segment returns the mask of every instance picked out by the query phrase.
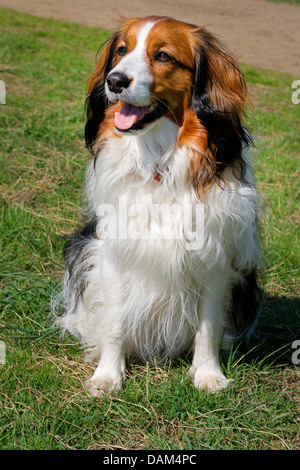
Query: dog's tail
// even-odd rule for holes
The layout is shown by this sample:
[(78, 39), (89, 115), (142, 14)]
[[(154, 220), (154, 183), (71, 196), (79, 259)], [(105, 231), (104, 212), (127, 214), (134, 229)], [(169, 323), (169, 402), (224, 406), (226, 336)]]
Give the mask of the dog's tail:
[(243, 340), (249, 337), (257, 325), (257, 321), (261, 304), (262, 304), (262, 290), (259, 284), (257, 271), (256, 269), (243, 276), (239, 282), (232, 287), (231, 296), (227, 320), (229, 324), (230, 334), (233, 337), (238, 340)]

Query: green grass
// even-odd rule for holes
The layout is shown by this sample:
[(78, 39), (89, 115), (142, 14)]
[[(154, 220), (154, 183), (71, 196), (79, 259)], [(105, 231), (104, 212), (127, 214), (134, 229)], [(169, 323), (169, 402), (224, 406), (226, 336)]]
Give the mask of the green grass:
[(300, 0), (268, 0), (276, 3), (288, 3), (294, 5), (300, 5)]
[(109, 394), (99, 399), (89, 397), (82, 384), (92, 371), (83, 359), (80, 345), (71, 337), (61, 338), (57, 330), (52, 328), (49, 302), (52, 292), (59, 284), (63, 271), (61, 253), (64, 242), (63, 237), (75, 227), (79, 219), (85, 167), (88, 157), (83, 138), (86, 82), (93, 69), (98, 48), (110, 34), (106, 31), (38, 18), (1, 9), (0, 79), (5, 81), (7, 89), (6, 105), (0, 105), (1, 211), (1, 294), (0, 334), (6, 348), (6, 363), (0, 366), (1, 381), (0, 402), (0, 449), (7, 449), (252, 449), (299, 449), (299, 366), (291, 364), (291, 342), (300, 338), (298, 306), (299, 278), (298, 202), (299, 180), (297, 160), (300, 150), (299, 130), (300, 107), (291, 103), (291, 82), (297, 78), (244, 66), (244, 70), (256, 108), (256, 128), (258, 147), (254, 154), (257, 180), (265, 205), (262, 217), (262, 238), (265, 251), (265, 269), (263, 277), (265, 301), (260, 322), (260, 335), (251, 345), (252, 350), (235, 358), (233, 354), (223, 360), (223, 368), (234, 381), (228, 389), (218, 394), (203, 393), (195, 389), (185, 374), (191, 358), (185, 356), (159, 367), (134, 363), (128, 367), (126, 384), (122, 392)]

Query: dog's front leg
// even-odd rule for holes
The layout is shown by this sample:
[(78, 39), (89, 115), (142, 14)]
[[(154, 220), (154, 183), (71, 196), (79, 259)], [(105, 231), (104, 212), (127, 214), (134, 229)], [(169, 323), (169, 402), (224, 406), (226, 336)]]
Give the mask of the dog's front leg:
[(106, 338), (103, 343), (101, 357), (98, 365), (91, 379), (86, 382), (86, 386), (91, 394), (94, 396), (99, 396), (103, 393), (117, 389), (121, 389), (125, 373), (125, 357), (122, 344), (120, 340), (110, 338)]
[(219, 351), (223, 333), (223, 319), (224, 311), (228, 297), (228, 283), (225, 279), (219, 278), (215, 278), (209, 282), (205, 288), (200, 312), (199, 313), (199, 327), (195, 335), (194, 350), (194, 355), (191, 369), (189, 370), (189, 374), (192, 378), (195, 386), (201, 390), (216, 391), (220, 389), (225, 388), (230, 381), (223, 374), (220, 367), (219, 356)]
[(122, 384), (125, 372), (125, 358), (120, 344), (114, 343), (108, 341), (108, 342), (103, 349), (99, 363), (91, 379), (86, 382), (86, 386), (91, 394), (94, 396), (100, 396), (102, 393), (122, 388)]
[(102, 326), (99, 337), (100, 337), (101, 351), (100, 359), (96, 369), (91, 379), (86, 382), (86, 386), (91, 394), (94, 396), (99, 396), (104, 392), (121, 389), (125, 374), (125, 364), (124, 341), (121, 330), (121, 324), (118, 324), (116, 318), (111, 318), (112, 322)]

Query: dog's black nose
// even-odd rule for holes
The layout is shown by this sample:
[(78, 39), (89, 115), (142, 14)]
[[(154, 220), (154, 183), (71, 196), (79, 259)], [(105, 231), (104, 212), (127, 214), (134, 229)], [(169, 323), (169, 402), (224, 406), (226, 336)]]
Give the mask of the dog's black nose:
[(110, 91), (116, 93), (120, 93), (122, 92), (124, 88), (128, 88), (130, 83), (130, 80), (125, 74), (121, 73), (115, 72), (110, 74), (107, 78), (107, 84)]

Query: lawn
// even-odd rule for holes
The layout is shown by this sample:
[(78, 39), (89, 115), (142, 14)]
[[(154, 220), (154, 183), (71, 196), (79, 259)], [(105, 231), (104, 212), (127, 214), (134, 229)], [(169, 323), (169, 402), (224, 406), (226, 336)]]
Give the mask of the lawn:
[(186, 375), (191, 357), (184, 356), (160, 366), (135, 363), (129, 366), (124, 390), (95, 399), (89, 396), (82, 385), (93, 370), (84, 361), (80, 346), (73, 337), (61, 337), (57, 329), (52, 328), (50, 301), (52, 294), (59, 286), (63, 270), (61, 253), (65, 235), (74, 229), (79, 221), (85, 168), (88, 156), (83, 137), (85, 118), (84, 107), (87, 80), (93, 69), (98, 48), (109, 37), (109, 32), (30, 16), (3, 9), (0, 13), (0, 79), (6, 83), (6, 104), (0, 105), (1, 211), (1, 294), (0, 333), (2, 352), (0, 400), (0, 449), (129, 449), (192, 450), (219, 449), (230, 450), (299, 449), (299, 365), (292, 363), (293, 342), (300, 339), (299, 304), (299, 199), (299, 179), (297, 159), (300, 152), (300, 105), (291, 103), (292, 81), (300, 78), (243, 66), (256, 111), (252, 124), (257, 146), (252, 154), (258, 186), (262, 196), (261, 233), (264, 250), (264, 269), (261, 275), (265, 297), (257, 335), (247, 349), (223, 358), (223, 368), (234, 381), (228, 389), (216, 394), (204, 393), (195, 389)]

